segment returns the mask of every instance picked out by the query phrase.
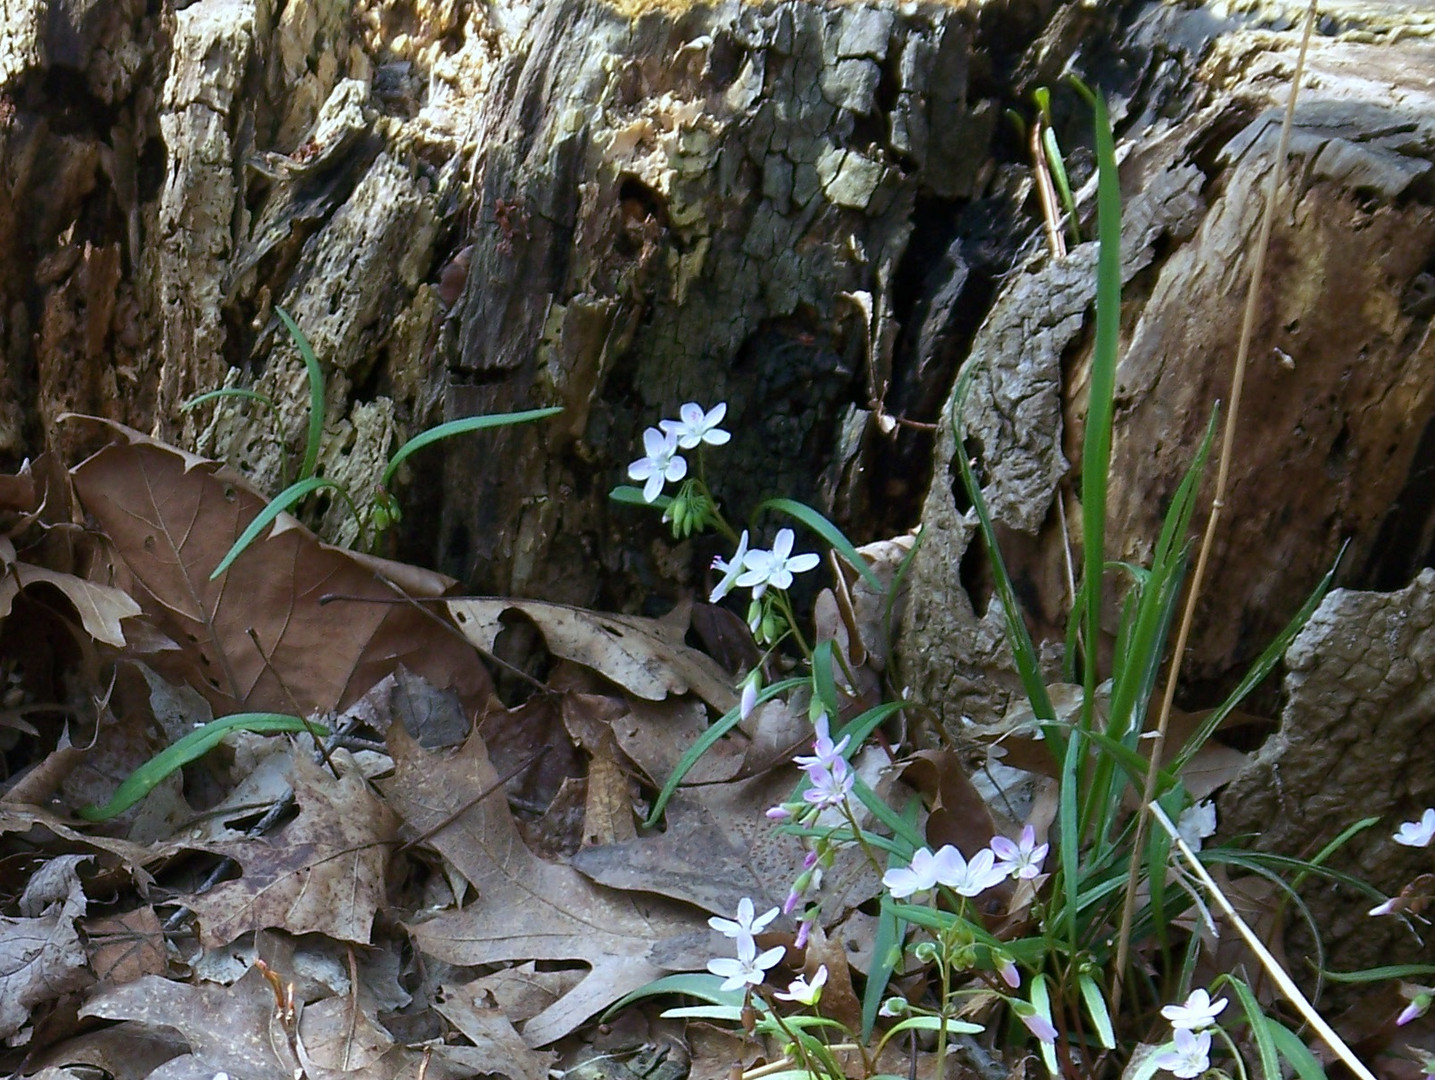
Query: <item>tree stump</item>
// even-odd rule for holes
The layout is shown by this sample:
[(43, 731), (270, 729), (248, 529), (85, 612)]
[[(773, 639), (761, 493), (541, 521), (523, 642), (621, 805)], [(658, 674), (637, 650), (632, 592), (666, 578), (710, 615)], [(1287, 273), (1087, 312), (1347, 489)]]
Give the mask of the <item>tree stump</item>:
[[(58, 420), (66, 410), (102, 414), (227, 461), (276, 491), (300, 452), (308, 419), (304, 366), (273, 313), (286, 308), (310, 340), (327, 376), (323, 473), (366, 499), (399, 441), (437, 422), (482, 413), (561, 404), (560, 419), (441, 444), (404, 467), (395, 493), (406, 508), (397, 554), (451, 573), (477, 590), (636, 610), (706, 591), (710, 545), (670, 543), (654, 519), (607, 501), (645, 428), (686, 400), (727, 401), (733, 438), (714, 484), (738, 516), (772, 493), (808, 500), (865, 540), (924, 525), (902, 648), (903, 678), (949, 723), (999, 719), (1014, 687), (953, 457), (976, 455), (1035, 629), (1055, 641), (1067, 610), (1064, 551), (1091, 333), (1093, 248), (1048, 253), (1024, 142), (1002, 116), (1072, 69), (1112, 100), (1123, 150), (1125, 302), (1109, 557), (1143, 560), (1167, 500), (1227, 383), (1256, 223), (1296, 44), (1296, 7), (1228, 14), (1142, 2), (1101, 6), (1049, 2), (669, 5), (368, 0), (274, 6), (264, 0), (200, 0), (187, 6), (16, 0), (0, 12), (0, 276), (0, 450), (9, 466), (45, 450), (74, 462), (96, 436)], [(1340, 5), (1323, 20), (1302, 97), (1255, 343), (1234, 486), (1188, 666), (1187, 706), (1207, 704), (1289, 618), (1348, 538), (1343, 585), (1401, 587), (1435, 557), (1430, 477), (1435, 246), (1430, 16), (1419, 7)], [(1089, 116), (1060, 90), (1055, 121), (1078, 185), (1089, 176)], [(1391, 814), (1435, 801), (1431, 784), (1367, 777)], [(947, 397), (962, 364), (981, 366), (959, 449)], [(225, 399), (185, 412), (187, 399), (223, 385), (262, 392), (273, 408)], [(326, 538), (351, 540), (355, 529), (338, 504), (309, 511)], [(1392, 737), (1430, 742), (1414, 711)]]

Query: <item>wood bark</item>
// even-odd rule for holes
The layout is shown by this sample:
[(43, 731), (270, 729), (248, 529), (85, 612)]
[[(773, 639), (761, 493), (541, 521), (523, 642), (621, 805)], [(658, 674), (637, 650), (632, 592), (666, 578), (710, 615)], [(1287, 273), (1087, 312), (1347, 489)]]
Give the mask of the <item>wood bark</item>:
[[(811, 501), (864, 540), (924, 525), (901, 649), (903, 679), (946, 720), (997, 721), (1014, 686), (953, 457), (976, 456), (1034, 629), (1056, 642), (1068, 607), (1063, 556), (1077, 512), (1073, 484), (1091, 332), (1093, 247), (1047, 253), (1024, 144), (1002, 117), (1071, 68), (1111, 98), (1123, 145), (1126, 292), (1109, 557), (1141, 561), (1226, 380), (1296, 40), (1294, 8), (1222, 15), (1201, 7), (1010, 2), (666, 5), (553, 2), (199, 0), (182, 8), (131, 1), (9, 0), (0, 7), (0, 451), (9, 466), (45, 450), (76, 461), (94, 433), (59, 422), (65, 410), (102, 414), (230, 462), (273, 490), (293, 472), (308, 421), (303, 365), (273, 313), (282, 305), (305, 331), (326, 371), (325, 474), (366, 498), (400, 440), (444, 419), (555, 403), (559, 420), (454, 442), (416, 456), (395, 491), (408, 511), (398, 551), (487, 591), (634, 610), (705, 592), (710, 544), (672, 544), (653, 516), (607, 502), (645, 428), (686, 400), (727, 401), (734, 442), (713, 464), (715, 485), (738, 516), (773, 493)], [(1256, 335), (1233, 489), (1190, 657), (1186, 705), (1209, 704), (1299, 606), (1345, 540), (1344, 585), (1401, 587), (1433, 559), (1431, 317), (1435, 312), (1435, 131), (1429, 13), (1344, 6), (1323, 21), (1302, 99)], [(1073, 95), (1058, 92), (1056, 121), (1078, 185), (1089, 176), (1089, 120)], [(1412, 813), (1435, 798), (1431, 783), (1372, 778), (1390, 812)], [(979, 365), (962, 448), (953, 439), (948, 394), (962, 364)], [(255, 388), (274, 403), (181, 409), (190, 397), (222, 385)], [(329, 539), (354, 536), (338, 504), (311, 513)], [(1429, 739), (1417, 709), (1391, 738)]]

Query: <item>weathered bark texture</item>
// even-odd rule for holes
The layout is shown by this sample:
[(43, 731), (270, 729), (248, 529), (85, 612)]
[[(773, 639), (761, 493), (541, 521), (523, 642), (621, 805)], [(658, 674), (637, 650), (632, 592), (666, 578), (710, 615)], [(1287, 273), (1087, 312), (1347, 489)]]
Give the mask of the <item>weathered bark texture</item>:
[[(1225, 395), (1255, 234), (1296, 44), (1293, 15), (1142, 3), (1102, 6), (1021, 0), (963, 5), (779, 3), (610, 7), (595, 0), (465, 2), (202, 0), (180, 8), (131, 1), (5, 0), (0, 12), (0, 452), (8, 465), (47, 449), (75, 461), (94, 433), (57, 420), (67, 410), (102, 414), (226, 460), (273, 490), (294, 469), (309, 416), (303, 365), (272, 311), (282, 305), (305, 331), (327, 374), (324, 473), (366, 499), (398, 441), (441, 420), (500, 410), (562, 404), (557, 421), (472, 437), (416, 455), (397, 486), (407, 514), (399, 552), (491, 591), (631, 609), (701, 591), (712, 548), (668, 542), (655, 517), (607, 502), (645, 428), (686, 400), (727, 401), (734, 443), (711, 461), (712, 479), (739, 517), (770, 493), (809, 500), (864, 540), (923, 523), (901, 662), (905, 680), (948, 721), (999, 719), (1014, 686), (953, 462), (958, 451), (976, 456), (1035, 630), (1057, 642), (1067, 608), (1062, 521), (1079, 521), (1072, 483), (1090, 344), (1094, 248), (1047, 254), (1024, 147), (1001, 116), (1071, 68), (1112, 98), (1124, 152), (1126, 300), (1109, 557), (1143, 560), (1214, 401)], [(1435, 556), (1431, 482), (1435, 289), (1435, 59), (1428, 11), (1340, 8), (1314, 44), (1255, 337), (1236, 472), (1188, 666), (1192, 707), (1230, 680), (1285, 622), (1349, 538), (1343, 584), (1399, 588)], [(1088, 114), (1058, 92), (1058, 127), (1078, 183), (1089, 175)], [(959, 450), (945, 402), (964, 363), (980, 365)], [(1386, 773), (1368, 779), (1407, 814), (1435, 800), (1430, 774), (1402, 787)], [(273, 410), (230, 398), (182, 412), (186, 399), (225, 384), (270, 396)], [(346, 508), (312, 511), (328, 539), (352, 538)], [(1427, 714), (1399, 711), (1404, 738), (1429, 740)]]
[[(1431, 556), (1427, 434), (1435, 407), (1429, 299), (1435, 236), (1430, 159), (1435, 139), (1429, 76), (1435, 53), (1428, 44), (1373, 45), (1317, 42), (1292, 144), (1293, 178), (1281, 186), (1266, 285), (1251, 350), (1242, 426), (1221, 533), (1186, 665), (1196, 682), (1228, 682), (1289, 619), (1349, 538), (1345, 581), (1402, 582)], [(1218, 401), (1227, 395), (1253, 248), (1278, 133), (1281, 72), (1289, 73), (1295, 43), (1254, 34), (1218, 40), (1204, 72), (1225, 85), (1215, 101), (1189, 118), (1152, 129), (1124, 161), (1126, 301), (1112, 469), (1110, 556), (1146, 563), (1168, 502)], [(999, 522), (1033, 537), (1013, 566), (1038, 628), (1056, 637), (1067, 608), (1062, 533), (1052, 505), (1068, 463), (1078, 458), (1090, 326), (1082, 320), (1093, 293), (1090, 252), (1079, 249), (1061, 263), (1037, 253), (999, 296), (972, 349), (981, 372), (963, 423), (990, 478), (985, 492)], [(930, 531), (916, 569), (909, 632), (910, 676), (928, 699), (988, 722), (1002, 712), (1013, 684), (984, 665), (997, 613), (979, 630), (969, 605), (952, 594), (971, 531), (955, 467), (953, 435), (945, 417), (923, 521)]]
[[(1374, 815), (1388, 821), (1417, 819), (1430, 798), (1429, 779), (1435, 772), (1435, 741), (1430, 738), (1430, 717), (1435, 714), (1435, 571), (1426, 569), (1409, 587), (1387, 594), (1337, 590), (1329, 594), (1287, 652), (1286, 698), (1280, 731), (1263, 746), (1249, 769), (1223, 793), (1220, 804), (1223, 827), (1234, 833), (1253, 833), (1260, 848), (1277, 852), (1311, 852), (1362, 817)], [(1391, 926), (1374, 932), (1364, 904), (1353, 899), (1342, 905), (1320, 904), (1322, 933), (1347, 966), (1376, 967), (1408, 947), (1409, 937)], [(1334, 864), (1366, 878), (1404, 883), (1429, 870), (1428, 852), (1391, 843), (1388, 830), (1376, 829), (1355, 838)]]

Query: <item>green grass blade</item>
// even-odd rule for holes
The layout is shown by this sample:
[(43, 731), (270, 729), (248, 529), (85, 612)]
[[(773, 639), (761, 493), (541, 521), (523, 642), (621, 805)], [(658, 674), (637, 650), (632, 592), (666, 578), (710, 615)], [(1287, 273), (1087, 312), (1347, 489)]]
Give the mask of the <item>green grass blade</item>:
[[(1164, 956), (1170, 948), (1170, 918), (1167, 911), (1166, 898), (1167, 865), (1172, 844), (1171, 839), (1164, 829), (1157, 828), (1147, 831), (1146, 878), (1149, 889), (1148, 905), (1153, 929), (1157, 942)], [(1174, 821), (1179, 813), (1172, 814), (1169, 806), (1162, 805)]]
[(227, 397), (233, 397), (257, 401), (272, 409), (275, 405), (270, 398), (263, 394), (246, 388), (228, 387), (202, 393), (186, 401), (180, 408), (180, 412), (188, 412), (209, 401)]
[(285, 310), (276, 305), (275, 312), (290, 334), (305, 364), (310, 393), (310, 406), (308, 432), (304, 460), (298, 477), (301, 481), (313, 477), (316, 471), (325, 421), (325, 383), (322, 370), (307, 339), (295, 322)]
[(438, 441), (460, 434), (534, 421), (557, 415), (563, 411), (561, 407), (548, 407), (532, 410), (463, 418), (438, 425), (408, 440), (391, 458), (382, 476), (381, 483), (387, 488), (395, 472), (401, 463), (413, 453)]
[(885, 702), (865, 711), (844, 726), (832, 736), (836, 742), (844, 736), (850, 736), (851, 740), (848, 750), (844, 752), (844, 757), (849, 757), (862, 745), (869, 734), (878, 726), (891, 716), (910, 704), (905, 701)]
[(1399, 964), (1367, 969), (1351, 972), (1324, 972), (1324, 978), (1329, 982), (1357, 984), (1384, 982), (1396, 979), (1422, 978), (1435, 974), (1435, 965), (1425, 964)]
[(1086, 690), (1082, 724), (1089, 726), (1093, 716), (1098, 654), (1108, 486), (1114, 404), (1115, 372), (1118, 360), (1121, 293), (1120, 237), (1121, 219), (1119, 180), (1115, 158), (1113, 132), (1104, 98), (1077, 84), (1093, 107), (1096, 157), (1098, 169), (1098, 256), (1095, 339), (1088, 380), (1088, 403), (1082, 453), (1083, 587), (1085, 609), (1083, 683)]
[[(895, 651), (892, 646), (894, 638), (894, 629), (893, 622), (898, 601), (903, 594), (906, 578), (927, 534), (926, 529), (921, 529), (916, 534), (913, 544), (901, 561), (884, 596), (882, 621), (883, 633), (882, 647), (889, 660), (889, 667), (894, 667), (893, 662)], [(889, 671), (889, 686), (899, 686), (896, 669)]]
[(836, 526), (816, 510), (802, 503), (787, 498), (775, 498), (764, 501), (757, 509), (758, 514), (765, 510), (774, 510), (791, 516), (817, 534), (845, 561), (861, 574), (879, 594), (885, 591), (882, 583), (865, 559), (858, 553), (854, 546)]
[(872, 1032), (892, 974), (901, 958), (901, 944), (905, 935), (905, 923), (898, 919), (892, 907), (890, 895), (884, 892), (880, 901), (878, 921), (873, 943), (872, 959), (862, 1002), (862, 1040), (864, 1044), (870, 1043)]
[(311, 477), (291, 485), (268, 503), (243, 532), (220, 563), (211, 574), (209, 580), (215, 580), (229, 568), (232, 564), (280, 514), (315, 491), (325, 487), (339, 488), (338, 484), (333, 481), (318, 477)]
[(1049, 171), (1067, 218), (1067, 232), (1073, 242), (1080, 243), (1079, 223), (1073, 195), (1063, 157), (1053, 129), (1048, 125), (1043, 126), (1042, 140)]
[(1005, 564), (987, 506), (965, 450), (965, 430), (961, 418), (971, 387), (971, 374), (974, 369), (969, 365), (959, 378), (953, 395), (950, 416), (955, 444), (955, 454), (964, 484), (976, 515), (984, 545), (992, 565), (994, 584), (1006, 620), (1009, 642), (1022, 686), (1055, 757), (1060, 761), (1065, 751), (1067, 737), (1056, 722), (1057, 716), (1042, 678), (1037, 653), (1021, 614), (1010, 575)]
[[(696, 763), (715, 743), (740, 722), (741, 718), (740, 706), (735, 706), (704, 732), (682, 756), (661, 790), (644, 824), (644, 828), (651, 828), (660, 820), (667, 803), (683, 779)], [(757, 703), (765, 702), (792, 688), (809, 683), (807, 678), (790, 678), (766, 686), (758, 694)]]
[(1068, 742), (1063, 760), (1059, 785), (1059, 803), (1058, 820), (1059, 842), (1058, 854), (1064, 897), (1063, 914), (1066, 927), (1066, 943), (1074, 955), (1079, 947), (1077, 892), (1080, 878), (1080, 843), (1078, 834), (1079, 824), (1077, 798), (1078, 789), (1077, 776), (1079, 759), (1084, 757), (1086, 744), (1083, 732), (1076, 730)]
[(1083, 972), (1078, 975), (1078, 982), (1080, 993), (1102, 1046), (1107, 1049), (1114, 1049), (1116, 1045), (1114, 1030), (1107, 1004), (1100, 988), (1090, 974)]
[(1190, 737), (1172, 765), (1172, 771), (1179, 772), (1218, 727), (1274, 668), (1329, 591), (1345, 550), (1343, 546), (1332, 567), (1318, 584), (1301, 608), (1281, 632), (1270, 643), (1251, 666), (1231, 694), (1210, 714)]
[(1280, 1056), (1290, 1064), (1300, 1080), (1327, 1080), (1327, 1074), (1323, 1066), (1301, 1039), (1278, 1021), (1267, 1017), (1266, 1026)]
[(1241, 979), (1231, 978), (1229, 983), (1239, 999), (1246, 1016), (1249, 1028), (1255, 1040), (1265, 1080), (1281, 1080), (1275, 1042), (1270, 1029), (1269, 1021), (1249, 987)]
[[(88, 821), (97, 822), (108, 820), (123, 813), (143, 798), (167, 777), (185, 765), (197, 760), (213, 748), (231, 731), (242, 730), (263, 734), (276, 733), (298, 733), (307, 730), (305, 721), (298, 717), (280, 714), (251, 712), (234, 714), (198, 727), (160, 752), (133, 772), (119, 786), (110, 800), (104, 806), (92, 805), (77, 810), (78, 816)], [(310, 728), (321, 734), (328, 735), (327, 729), (317, 724), (309, 724)]]
[(899, 839), (911, 845), (913, 849), (924, 846), (926, 841), (918, 829), (898, 814), (859, 777), (854, 777), (853, 793), (866, 808)]
[[(653, 996), (668, 994), (678, 994), (694, 998), (711, 1005), (742, 1007), (744, 996), (740, 990), (724, 991), (720, 989), (723, 979), (715, 975), (703, 973), (669, 975), (660, 978), (626, 994), (603, 1013), (599, 1020), (605, 1022), (632, 1003)], [(760, 1010), (766, 1008), (759, 998), (756, 1003)]]
[(813, 650), (812, 659), (812, 677), (813, 691), (829, 718), (829, 722), (836, 723), (840, 716), (841, 706), (833, 670), (834, 662), (834, 653), (833, 642), (830, 638), (820, 641)]

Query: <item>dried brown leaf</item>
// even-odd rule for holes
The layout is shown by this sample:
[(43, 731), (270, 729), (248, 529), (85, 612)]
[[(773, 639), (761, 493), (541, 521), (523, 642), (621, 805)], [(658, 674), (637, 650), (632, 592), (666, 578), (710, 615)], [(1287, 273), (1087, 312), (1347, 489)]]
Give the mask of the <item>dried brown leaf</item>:
[[(296, 1056), (288, 1032), (276, 1016), (274, 992), (257, 968), (252, 968), (230, 987), (210, 982), (187, 984), (153, 976), (98, 992), (83, 1008), (80, 1015), (138, 1022), (115, 1030), (161, 1027), (178, 1030), (190, 1047), (190, 1054), (173, 1059), (151, 1075), (166, 1080), (211, 1080), (218, 1071), (247, 1080), (290, 1080), (299, 1075), (314, 1080), (337, 1080), (342, 1077), (366, 1080), (452, 1080), (472, 1074), (450, 1065), (442, 1048), (427, 1059), (423, 1052), (390, 1044), (381, 1056), (371, 1056), (386, 1034), (369, 1024), (361, 1053), (356, 1042), (352, 1060), (368, 1059), (350, 1070), (323, 1067), (306, 1051), (304, 1021), (300, 1019)], [(303, 1013), (319, 1010), (319, 1018), (312, 1029), (315, 1039), (327, 1047), (330, 1030), (345, 1017), (344, 1006), (312, 1002)]]
[[(475, 652), (426, 613), (403, 601), (404, 594), (393, 581), (402, 579), (412, 595), (439, 597), (453, 582), (441, 576), (326, 546), (286, 514), (215, 582), (208, 576), (266, 501), (235, 473), (111, 423), (123, 441), (107, 447), (73, 469), (74, 485), (85, 507), (109, 536), (133, 579), (131, 591), (159, 628), (181, 647), (154, 659), (156, 667), (177, 671), (209, 697), (219, 716), (246, 709), (309, 713), (345, 707), (402, 664), (441, 689), (454, 689), (471, 707), (487, 699), (491, 685)], [(320, 605), (326, 594), (354, 598)]]
[[(226, 944), (245, 932), (277, 926), (294, 934), (321, 932), (342, 940), (368, 945), (375, 912), (385, 896), (387, 867), (397, 826), (390, 810), (372, 795), (357, 768), (351, 768), (337, 781), (302, 754), (295, 754), (291, 780), (300, 812), (277, 836), (206, 844), (205, 849), (234, 858), (244, 869), (243, 876), (185, 901), (200, 919), (200, 941), (209, 948)], [(340, 752), (333, 757), (343, 767), (347, 756)]]
[(645, 903), (630, 895), (612, 893), (592, 884), (571, 867), (540, 861), (523, 845), (506, 804), (499, 798), (479, 798), (500, 780), (476, 734), (456, 753), (445, 757), (426, 752), (396, 725), (388, 735), (397, 774), (381, 785), (390, 804), (418, 836), (439, 829), (428, 841), (478, 890), (479, 899), (461, 911), (453, 911), (409, 928), (420, 949), (446, 962), (466, 965), (535, 960), (586, 962), (591, 970), (571, 992), (524, 1025), (522, 1033), (528, 1046), (542, 1046), (566, 1034), (617, 998), (663, 974), (665, 969), (650, 958), (654, 946), (682, 934), (707, 933), (700, 919), (657, 901)]
[[(622, 842), (585, 848), (573, 856), (571, 864), (594, 881), (611, 888), (652, 892), (697, 905), (709, 912), (729, 918), (743, 897), (751, 898), (760, 911), (783, 901), (782, 892), (770, 897), (762, 876), (750, 859), (750, 849), (740, 834), (734, 834), (700, 802), (688, 797), (678, 797), (669, 804), (664, 832)], [(777, 887), (784, 890), (788, 880), (780, 880)]]
[(86, 901), (75, 867), (85, 856), (66, 856), (52, 861), (33, 876), (20, 902), (22, 917), (0, 917), (0, 1037), (10, 1038), (34, 1018), (37, 1008), (88, 985), (92, 980), (86, 964), (86, 956), (74, 922), (84, 914)]
[(443, 987), (436, 1009), (479, 1049), (483, 1051), (492, 1071), (514, 1080), (547, 1080), (549, 1068), (556, 1062), (556, 1054), (532, 1050), (525, 1043), (503, 1010), (491, 1004), (485, 1004), (465, 987)]
[(583, 978), (582, 973), (570, 970), (538, 970), (537, 963), (529, 962), (498, 971), (475, 980), (456, 990), (475, 999), (493, 1000), (511, 1022), (520, 1025), (548, 1008), (574, 987)]
[(119, 648), (125, 646), (126, 640), (120, 621), (141, 614), (142, 608), (128, 594), (117, 588), (88, 581), (77, 576), (22, 562), (15, 562), (8, 566), (6, 576), (0, 580), (0, 620), (9, 614), (14, 598), (21, 590), (40, 584), (50, 585), (63, 593), (73, 606), (86, 632), (97, 641)]
[(448, 610), (468, 639), (484, 651), (492, 651), (505, 612), (515, 610), (530, 618), (543, 634), (550, 653), (593, 669), (640, 698), (656, 702), (670, 695), (693, 692), (719, 712), (725, 713), (738, 703), (731, 677), (715, 660), (684, 643), (685, 627), (672, 621), (594, 612), (561, 604), (505, 599), (456, 599), (448, 602)]
[(90, 965), (99, 981), (109, 983), (129, 982), (147, 975), (163, 975), (168, 969), (167, 949), (159, 919), (151, 906), (146, 905), (132, 911), (88, 920), (83, 924), (90, 953)]

